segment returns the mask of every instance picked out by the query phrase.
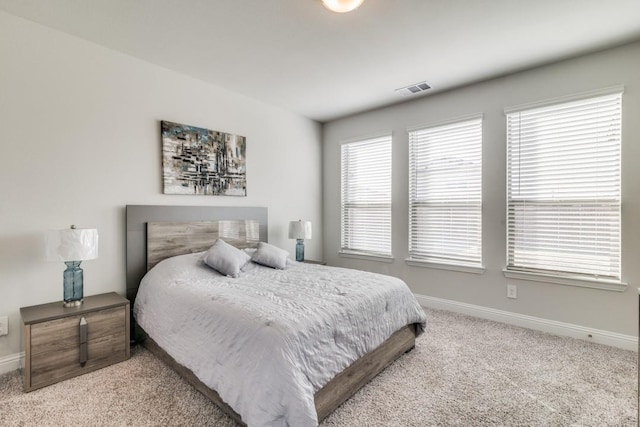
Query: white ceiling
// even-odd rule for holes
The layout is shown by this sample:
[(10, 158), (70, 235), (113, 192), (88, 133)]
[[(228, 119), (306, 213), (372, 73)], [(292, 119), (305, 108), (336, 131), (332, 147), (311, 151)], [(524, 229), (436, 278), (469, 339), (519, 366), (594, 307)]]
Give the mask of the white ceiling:
[(0, 0), (0, 10), (22, 17), (247, 96), (284, 108), (321, 122), (405, 100), (393, 90), (425, 79), (433, 88), (430, 94), (473, 82), (634, 40), (640, 39), (640, 0), (365, 0), (360, 8), (348, 14), (336, 14), (325, 9), (319, 0)]

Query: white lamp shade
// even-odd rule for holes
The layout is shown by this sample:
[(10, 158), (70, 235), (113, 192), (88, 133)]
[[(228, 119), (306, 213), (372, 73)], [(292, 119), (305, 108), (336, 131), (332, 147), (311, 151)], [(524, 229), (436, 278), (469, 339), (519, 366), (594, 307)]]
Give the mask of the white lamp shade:
[(349, 12), (359, 7), (363, 2), (363, 0), (322, 0), (323, 5), (328, 9), (335, 12), (342, 13)]
[(51, 261), (80, 261), (94, 259), (98, 257), (98, 234), (97, 229), (77, 229), (72, 228), (60, 230), (51, 230), (47, 232), (45, 244), (47, 259)]
[(312, 225), (310, 221), (304, 221), (300, 220), (298, 221), (291, 221), (289, 225), (289, 239), (312, 239)]

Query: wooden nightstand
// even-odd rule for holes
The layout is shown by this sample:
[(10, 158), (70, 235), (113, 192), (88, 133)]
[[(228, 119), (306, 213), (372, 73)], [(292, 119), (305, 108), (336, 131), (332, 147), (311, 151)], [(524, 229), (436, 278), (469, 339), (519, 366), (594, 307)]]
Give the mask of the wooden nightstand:
[[(62, 301), (58, 302), (20, 308), (24, 328), (25, 364), (23, 371), (24, 381), (24, 388), (26, 392), (86, 373), (128, 359), (130, 355), (129, 341), (130, 333), (130, 305), (128, 300), (115, 293), (108, 293), (99, 295), (85, 297), (82, 306), (64, 308)], [(86, 323), (86, 345), (82, 345), (82, 336), (80, 325), (83, 318)], [(86, 361), (81, 364), (81, 359), (86, 355)]]
[(326, 265), (326, 262), (321, 261), (311, 260), (306, 259), (301, 262), (312, 264), (322, 265)]

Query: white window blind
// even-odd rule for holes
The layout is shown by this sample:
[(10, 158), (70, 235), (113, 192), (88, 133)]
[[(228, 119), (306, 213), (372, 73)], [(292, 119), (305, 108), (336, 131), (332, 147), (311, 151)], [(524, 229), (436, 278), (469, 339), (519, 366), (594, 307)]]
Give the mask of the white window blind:
[(459, 122), (416, 130), (409, 131), (409, 255), (411, 260), (421, 260), (429, 262), (480, 267), (482, 262), (482, 117), (475, 118)]
[(341, 150), (341, 250), (345, 252), (352, 252), (377, 256), (391, 256), (391, 172), (392, 156), (391, 147), (392, 139), (390, 135), (343, 144)]
[(508, 170), (507, 197), (508, 222), (507, 227), (507, 270), (591, 279), (621, 280), (620, 226), (621, 194), (621, 112), (622, 92), (554, 105), (507, 113)]

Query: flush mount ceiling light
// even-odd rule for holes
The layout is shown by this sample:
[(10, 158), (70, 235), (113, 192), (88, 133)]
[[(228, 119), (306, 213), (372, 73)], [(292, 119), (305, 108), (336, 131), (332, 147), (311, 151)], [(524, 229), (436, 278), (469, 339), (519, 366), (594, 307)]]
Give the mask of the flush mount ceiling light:
[(323, 5), (328, 9), (335, 12), (342, 13), (353, 11), (357, 8), (362, 4), (364, 0), (322, 0)]

